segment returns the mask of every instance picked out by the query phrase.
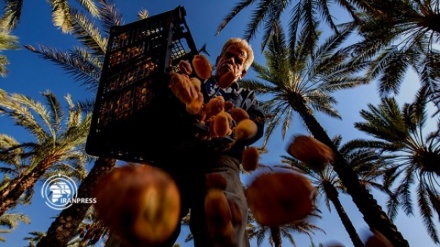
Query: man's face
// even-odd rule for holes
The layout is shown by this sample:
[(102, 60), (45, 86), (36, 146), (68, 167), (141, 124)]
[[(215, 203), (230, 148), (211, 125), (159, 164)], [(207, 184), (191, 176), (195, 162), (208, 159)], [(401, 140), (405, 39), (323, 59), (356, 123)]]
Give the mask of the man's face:
[(242, 78), (246, 74), (246, 70), (243, 66), (248, 54), (244, 49), (240, 48), (235, 45), (230, 45), (223, 54), (217, 57), (216, 64), (216, 73), (215, 75), (217, 79), (227, 72), (230, 71), (234, 72), (236, 77), (234, 81)]

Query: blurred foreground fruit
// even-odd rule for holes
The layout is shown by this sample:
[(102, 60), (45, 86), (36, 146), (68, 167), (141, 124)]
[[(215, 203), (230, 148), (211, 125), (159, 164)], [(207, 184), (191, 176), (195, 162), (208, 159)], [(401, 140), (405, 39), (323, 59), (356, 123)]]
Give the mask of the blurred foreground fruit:
[(220, 239), (225, 242), (231, 242), (233, 237), (234, 232), (234, 228), (232, 224), (232, 214), (229, 205), (228, 201), (223, 191), (218, 189), (210, 189), (207, 193), (205, 199), (205, 210), (207, 229), (210, 238), (215, 239)]
[(257, 168), (259, 159), (259, 152), (257, 148), (252, 146), (250, 146), (245, 149), (242, 154), (242, 165), (244, 170), (248, 172), (254, 171)]
[(374, 230), (373, 233), (373, 235), (368, 238), (365, 244), (365, 247), (393, 247), (393, 244), (384, 236), (379, 232)]
[(115, 169), (101, 179), (94, 190), (93, 194), (97, 201), (95, 207), (98, 218), (102, 220), (124, 243), (130, 246), (158, 246), (168, 239), (176, 229), (180, 218), (180, 198), (177, 186), (168, 174), (157, 168), (146, 165), (141, 165), (131, 166), (127, 165)]
[(212, 73), (212, 66), (208, 59), (203, 55), (197, 54), (199, 55), (195, 55), (192, 61), (192, 64), (196, 73), (199, 77), (203, 79), (207, 79), (211, 77)]
[(231, 86), (233, 82), (237, 79), (236, 75), (231, 71), (229, 71), (227, 72), (221, 76), (219, 80), (218, 85), (221, 88), (227, 88)]
[(267, 173), (258, 176), (245, 191), (245, 194), (252, 213), (259, 224), (263, 226), (278, 226), (291, 223), (295, 221), (302, 220), (310, 214), (313, 206), (312, 199), (314, 190), (310, 181), (304, 176), (298, 173), (288, 172), (280, 172), (276, 173)]
[(287, 152), (299, 160), (309, 165), (312, 169), (320, 170), (324, 169), (327, 164), (333, 162), (334, 158), (334, 154), (332, 150), (326, 145), (312, 137), (298, 135), (300, 136), (295, 136), (293, 142), (289, 144), (287, 148)]
[(227, 181), (226, 180), (222, 175), (215, 173), (210, 173), (206, 175), (206, 184), (207, 188), (212, 189), (216, 189), (225, 190), (227, 185)]
[(250, 119), (244, 119), (237, 124), (234, 129), (234, 135), (237, 140), (245, 140), (249, 139), (253, 137), (257, 134), (258, 128), (258, 127), (255, 122)]
[(338, 243), (336, 244), (332, 244), (325, 247), (346, 247), (344, 245)]

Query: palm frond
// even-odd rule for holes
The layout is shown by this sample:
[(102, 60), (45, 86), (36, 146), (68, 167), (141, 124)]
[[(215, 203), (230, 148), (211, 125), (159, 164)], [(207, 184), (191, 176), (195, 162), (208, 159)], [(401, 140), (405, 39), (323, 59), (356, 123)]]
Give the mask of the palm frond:
[(218, 27), (216, 33), (216, 35), (218, 35), (232, 19), (236, 17), (237, 14), (254, 2), (256, 0), (241, 0), (240, 2), (236, 4), (233, 8), (226, 16)]
[(78, 0), (78, 1), (82, 7), (83, 6), (87, 11), (89, 13), (93, 16), (95, 17), (99, 16), (99, 10), (94, 0)]
[(72, 17), (70, 11), (70, 7), (67, 0), (54, 0), (49, 2), (52, 8), (52, 20), (55, 26), (61, 28), (62, 32), (65, 33), (71, 33), (72, 29), (73, 29), (72, 24)]
[(64, 117), (64, 113), (62, 109), (62, 107), (60, 103), (54, 94), (48, 90), (42, 93), (42, 94), (45, 98), (48, 106), (50, 110), (46, 115), (49, 115), (50, 120), (49, 121), (48, 126), (53, 126), (53, 132), (54, 130), (53, 137), (61, 128), (61, 121)]
[(430, 199), (427, 191), (426, 188), (424, 188), (423, 184), (420, 184), (417, 189), (417, 198), (418, 204), (420, 208), (420, 212), (424, 223), (429, 234), (431, 238), (436, 244), (440, 243), (440, 239), (438, 238), (438, 234), (436, 229), (436, 225), (438, 225), (433, 222), (433, 213), (430, 204)]
[(139, 11), (137, 15), (138, 20), (142, 20), (148, 18), (149, 14), (148, 10), (144, 9), (143, 9)]
[(106, 48), (107, 44), (107, 39), (102, 37), (99, 28), (94, 25), (94, 23), (89, 20), (88, 17), (75, 10), (72, 13), (73, 20), (74, 20), (72, 28), (72, 33), (77, 39), (81, 43), (86, 47), (91, 50), (93, 55), (101, 56), (105, 55)]
[(1, 17), (0, 22), (0, 27), (4, 30), (10, 31), (14, 29), (16, 27), (20, 20), (21, 16), (21, 12), (23, 4), (23, 0), (5, 0), (4, 3), (3, 11), (4, 15)]
[(72, 75), (79, 80), (83, 81), (83, 84), (91, 84), (90, 88), (96, 88), (99, 82), (99, 76), (97, 79), (96, 77), (100, 70), (98, 72), (96, 66), (90, 66), (92, 63), (80, 56), (76, 51), (72, 54), (67, 52), (63, 52), (58, 50), (54, 48), (50, 48), (40, 44), (38, 48), (36, 48), (31, 45), (25, 45), (25, 48), (39, 55), (44, 59), (49, 60), (62, 67), (67, 73)]
[(111, 27), (115, 26), (119, 26), (123, 24), (122, 21), (122, 16), (119, 12), (114, 3), (109, 2), (105, 0), (99, 0), (100, 5), (99, 6), (99, 10), (100, 18), (98, 18), (102, 21), (103, 31), (104, 33), (110, 34), (110, 31)]
[[(48, 134), (46, 132), (38, 123), (32, 114), (30, 109), (14, 101), (14, 95), (9, 95), (3, 98), (0, 97), (0, 111), (10, 116), (14, 121), (16, 125), (22, 126), (41, 140), (47, 138)], [(22, 99), (27, 101), (31, 99), (26, 100), (23, 96)], [(44, 114), (44, 109), (40, 108), (43, 112)], [(15, 98), (19, 98), (17, 95)]]
[(29, 224), (31, 221), (29, 217), (27, 215), (19, 213), (7, 213), (0, 216), (0, 226), (4, 226), (10, 229), (15, 229), (18, 225), (21, 222), (27, 224)]
[(390, 92), (398, 94), (400, 86), (403, 81), (406, 72), (409, 66), (409, 64), (407, 61), (406, 55), (401, 52), (397, 50), (393, 50), (387, 57), (390, 58), (383, 62), (385, 65), (383, 69), (382, 75), (379, 79), (379, 92), (382, 96)]

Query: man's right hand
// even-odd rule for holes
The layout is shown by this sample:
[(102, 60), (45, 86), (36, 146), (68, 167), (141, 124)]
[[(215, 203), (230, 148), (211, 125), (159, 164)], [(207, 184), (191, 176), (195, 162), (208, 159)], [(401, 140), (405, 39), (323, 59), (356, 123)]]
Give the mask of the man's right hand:
[(189, 104), (194, 101), (199, 97), (199, 94), (190, 79), (188, 75), (176, 73), (174, 73), (171, 75), (169, 87), (174, 94), (180, 101), (186, 105)]

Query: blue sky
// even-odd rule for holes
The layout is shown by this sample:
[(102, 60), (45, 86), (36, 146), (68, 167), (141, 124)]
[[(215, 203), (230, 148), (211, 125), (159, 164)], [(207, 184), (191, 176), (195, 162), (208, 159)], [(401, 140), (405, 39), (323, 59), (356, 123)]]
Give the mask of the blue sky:
[[(208, 51), (211, 55), (210, 59), (213, 63), (224, 41), (231, 37), (241, 37), (249, 16), (248, 11), (242, 13), (227, 26), (218, 36), (214, 35), (219, 24), (233, 6), (236, 1), (205, 0), (171, 1), (148, 1), (132, 0), (128, 1), (116, 0), (116, 4), (124, 16), (124, 23), (127, 24), (135, 20), (137, 12), (142, 9), (147, 9), (152, 16), (173, 9), (179, 5), (184, 6), (187, 12), (186, 18), (193, 37), (199, 48), (206, 42)], [(17, 51), (10, 51), (4, 52), (10, 61), (8, 77), (0, 79), (0, 87), (8, 92), (25, 94), (39, 100), (43, 99), (39, 93), (48, 90), (52, 91), (60, 98), (68, 93), (72, 95), (74, 100), (86, 99), (94, 99), (94, 93), (86, 90), (77, 83), (59, 67), (47, 61), (41, 59), (29, 51), (22, 49)], [(42, 44), (62, 50), (70, 49), (77, 44), (73, 38), (64, 34), (52, 25), (50, 7), (44, 0), (25, 1), (20, 25), (13, 33), (19, 37), (22, 45), (29, 44), (33, 45)], [(335, 106), (341, 113), (343, 120), (337, 120), (324, 116), (318, 115), (318, 120), (331, 136), (342, 134), (345, 141), (362, 135), (353, 128), (353, 122), (360, 121), (359, 111), (366, 108), (366, 103), (379, 103), (376, 84), (373, 84), (337, 93), (338, 104)], [(21, 224), (13, 233), (4, 235), (7, 241), (0, 246), (16, 247), (27, 245), (23, 239), (31, 231), (46, 231), (50, 224), (59, 212), (47, 207), (39, 194), (42, 183), (38, 183), (32, 204), (24, 207), (18, 207), (15, 211), (28, 214), (32, 221), (31, 225)], [(336, 240), (348, 247), (352, 245), (334, 209), (329, 213), (322, 202), (323, 217), (312, 222), (325, 230), (326, 234), (318, 232), (313, 236), (314, 243), (329, 243)], [(395, 222), (398, 228), (409, 242), (411, 246), (434, 246), (419, 219), (417, 211), (413, 217), (409, 217), (400, 212)], [(270, 140), (268, 148), (270, 152), (262, 157), (261, 163), (269, 165), (279, 164), (281, 155), (286, 154), (284, 150), (286, 141), (275, 137)], [(357, 209), (352, 202), (350, 197), (341, 194), (341, 200), (360, 235), (364, 236), (367, 231), (367, 227)], [(400, 102), (410, 102), (418, 85), (414, 76), (409, 75), (401, 90), (401, 94), (397, 97)], [(20, 141), (25, 141), (28, 137), (16, 127), (11, 125), (11, 121), (3, 117), (0, 121), (0, 132), (10, 134)], [(307, 133), (300, 119), (294, 120), (287, 137), (300, 133)], [(298, 246), (310, 246), (310, 241), (308, 237), (292, 233)], [(250, 41), (256, 53), (256, 59), (260, 64), (264, 64), (257, 38)], [(383, 207), (386, 198), (381, 194), (374, 193), (375, 197)], [(177, 241), (184, 246), (193, 246), (180, 239)], [(243, 182), (247, 183), (252, 176), (243, 176)], [(254, 73), (250, 71), (247, 78), (253, 77)], [(270, 246), (266, 239), (262, 246)], [(274, 132), (276, 136), (282, 132)], [(334, 16), (340, 16), (339, 12)]]

